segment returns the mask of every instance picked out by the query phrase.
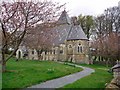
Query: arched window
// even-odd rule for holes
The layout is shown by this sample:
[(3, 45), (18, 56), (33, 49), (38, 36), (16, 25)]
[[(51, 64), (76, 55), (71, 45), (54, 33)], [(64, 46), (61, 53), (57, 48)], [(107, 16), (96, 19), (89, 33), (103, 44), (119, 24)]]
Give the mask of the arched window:
[(34, 50), (32, 50), (32, 54), (34, 54)]
[(60, 50), (60, 54), (63, 54), (63, 50)]
[(53, 54), (56, 54), (55, 51), (56, 50), (53, 50)]
[(63, 48), (61, 46), (60, 50), (60, 54), (63, 54)]
[(80, 43), (77, 48), (78, 53), (82, 53), (83, 51), (82, 45)]
[(81, 45), (80, 47), (80, 51), (82, 54), (83, 50), (83, 47)]
[(80, 46), (78, 46), (77, 51), (78, 49), (78, 54), (80, 51)]

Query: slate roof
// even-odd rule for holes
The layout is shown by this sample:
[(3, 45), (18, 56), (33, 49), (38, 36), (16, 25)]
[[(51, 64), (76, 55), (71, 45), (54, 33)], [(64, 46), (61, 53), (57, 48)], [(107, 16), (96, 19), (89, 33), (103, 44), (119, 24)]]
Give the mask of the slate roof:
[(61, 44), (63, 44), (65, 40), (88, 40), (85, 34), (80, 25), (73, 25), (71, 21), (71, 20), (67, 14), (68, 13), (64, 10), (61, 15), (57, 22), (57, 24), (60, 24), (52, 29), (55, 30), (57, 32), (57, 36), (53, 42), (55, 46)]
[(80, 26), (81, 25), (72, 25), (71, 29), (69, 31), (67, 38), (67, 40), (77, 40), (82, 39), (80, 40), (84, 39), (85, 40), (86, 39), (87, 41), (87, 38), (85, 34)]
[(61, 15), (57, 22), (57, 24), (71, 24), (71, 20), (68, 15), (66, 11), (64, 10)]
[(66, 39), (67, 39), (68, 33), (71, 27), (71, 25), (65, 24), (63, 25), (58, 26), (60, 27), (56, 27), (54, 28), (57, 33), (57, 36), (54, 41), (53, 41), (55, 45), (63, 44)]

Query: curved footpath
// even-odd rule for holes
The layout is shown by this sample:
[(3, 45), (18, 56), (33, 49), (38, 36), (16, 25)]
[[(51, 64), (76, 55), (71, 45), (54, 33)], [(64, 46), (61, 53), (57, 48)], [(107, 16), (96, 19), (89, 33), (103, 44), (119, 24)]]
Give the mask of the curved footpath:
[[(93, 69), (81, 66), (75, 64), (67, 63), (69, 65), (76, 65), (74, 66), (79, 67), (83, 69), (82, 71), (72, 74), (59, 78), (47, 81), (40, 84), (34, 85), (30, 87), (27, 88), (59, 88), (71, 83), (75, 82), (75, 81), (79, 80), (79, 79), (91, 74), (92, 73), (96, 71)], [(61, 61), (60, 63), (62, 63)]]

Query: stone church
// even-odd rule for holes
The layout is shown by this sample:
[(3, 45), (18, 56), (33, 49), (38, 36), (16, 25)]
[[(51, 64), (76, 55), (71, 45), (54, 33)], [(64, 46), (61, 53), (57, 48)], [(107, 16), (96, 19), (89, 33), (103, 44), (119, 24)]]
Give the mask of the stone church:
[[(88, 53), (89, 55), (88, 51), (89, 51), (88, 39), (85, 34), (80, 25), (76, 24), (73, 24), (71, 19), (69, 17), (66, 11), (64, 10), (56, 23), (60, 25), (53, 28), (52, 29), (56, 31), (60, 35), (56, 35), (58, 36), (53, 40), (53, 46), (50, 51), (43, 51), (41, 55), (41, 60), (45, 60), (62, 61), (67, 61), (77, 63), (84, 63), (89, 64), (89, 58)], [(36, 50), (35, 49), (25, 48), (27, 47), (23, 45), (21, 46), (20, 46), (16, 53), (16, 57), (19, 58), (24, 58), (34, 60), (38, 60), (38, 54)]]

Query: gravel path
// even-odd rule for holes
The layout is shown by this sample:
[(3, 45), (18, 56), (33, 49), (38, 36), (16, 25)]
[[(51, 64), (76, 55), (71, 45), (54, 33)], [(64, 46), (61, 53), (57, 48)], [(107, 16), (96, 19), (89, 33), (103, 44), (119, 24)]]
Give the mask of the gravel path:
[(59, 88), (71, 83), (72, 83), (79, 79), (91, 74), (92, 73), (96, 71), (94, 70), (93, 69), (81, 66), (75, 64), (67, 63), (67, 64), (71, 65), (75, 65), (77, 67), (83, 68), (83, 71), (79, 72), (69, 75), (59, 78), (47, 81), (40, 84), (34, 85), (30, 87), (27, 88)]

